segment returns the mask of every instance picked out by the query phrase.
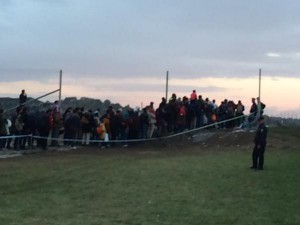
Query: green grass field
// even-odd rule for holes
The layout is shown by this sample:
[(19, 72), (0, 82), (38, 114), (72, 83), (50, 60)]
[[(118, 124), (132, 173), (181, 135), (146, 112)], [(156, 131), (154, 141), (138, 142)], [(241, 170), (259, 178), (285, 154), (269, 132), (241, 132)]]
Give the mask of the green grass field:
[(299, 146), (290, 145), (291, 140), (297, 142), (299, 135), (293, 136), (289, 135), (281, 136), (286, 133), (281, 130), (276, 130), (270, 138), (272, 142), (266, 153), (265, 171), (254, 171), (249, 169), (251, 162), (251, 148), (241, 147), (228, 147), (217, 151), (212, 148), (203, 150), (194, 146), (191, 150), (179, 151), (165, 148), (143, 151), (117, 150), (119, 149), (97, 150), (77, 151), (64, 153), (60, 152), (52, 152), (21, 157), (17, 158), (0, 160), (0, 224), (7, 225), (94, 225), (98, 224), (109, 225), (191, 225), (208, 224), (273, 225), (300, 225), (300, 167)]

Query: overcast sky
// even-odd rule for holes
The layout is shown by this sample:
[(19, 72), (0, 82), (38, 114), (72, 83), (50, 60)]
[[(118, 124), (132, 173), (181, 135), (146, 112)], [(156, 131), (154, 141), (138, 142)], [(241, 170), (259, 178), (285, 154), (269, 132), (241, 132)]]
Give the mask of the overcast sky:
[(277, 77), (291, 77), (298, 78), (300, 69), (300, 0), (253, 0), (249, 1), (233, 0), (83, 0), (0, 0), (0, 76), (2, 82), (23, 81), (31, 80), (48, 82), (62, 69), (70, 79), (90, 78), (103, 79), (109, 78), (119, 80), (125, 78), (162, 78), (168, 69), (173, 78), (230, 77), (246, 78), (256, 76), (259, 68), (263, 68), (264, 76)]

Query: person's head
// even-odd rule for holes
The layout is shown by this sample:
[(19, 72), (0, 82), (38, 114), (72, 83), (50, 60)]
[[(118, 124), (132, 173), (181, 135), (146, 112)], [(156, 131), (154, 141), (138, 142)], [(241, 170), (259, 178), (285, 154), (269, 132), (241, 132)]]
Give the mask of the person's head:
[(24, 88), (21, 92), (23, 95), (25, 92)]
[(66, 112), (72, 112), (72, 107), (68, 107), (66, 110)]
[(99, 111), (96, 111), (92, 114), (94, 114), (94, 117), (99, 117)]
[(255, 98), (252, 98), (252, 103), (255, 103)]
[(49, 109), (45, 112), (50, 115), (51, 114), (53, 113), (53, 109)]

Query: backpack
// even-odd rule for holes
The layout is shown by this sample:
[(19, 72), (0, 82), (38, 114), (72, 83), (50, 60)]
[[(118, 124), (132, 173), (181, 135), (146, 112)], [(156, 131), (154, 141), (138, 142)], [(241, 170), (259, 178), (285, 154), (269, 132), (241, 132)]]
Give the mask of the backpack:
[(180, 117), (181, 116), (186, 116), (186, 110), (185, 106), (181, 106), (179, 110)]
[(87, 117), (85, 116), (83, 116), (81, 120), (81, 123), (85, 125), (90, 123), (89, 122), (89, 121)]
[(243, 113), (244, 110), (244, 106), (242, 105), (237, 105), (237, 109), (236, 112), (239, 113)]

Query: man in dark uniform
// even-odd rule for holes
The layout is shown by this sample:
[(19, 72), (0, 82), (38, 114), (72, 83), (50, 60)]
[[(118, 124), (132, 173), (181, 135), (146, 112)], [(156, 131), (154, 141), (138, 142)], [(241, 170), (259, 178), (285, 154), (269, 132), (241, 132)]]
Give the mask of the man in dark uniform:
[(263, 170), (264, 160), (264, 155), (266, 144), (267, 133), (267, 129), (264, 122), (264, 117), (262, 116), (260, 116), (258, 120), (258, 127), (255, 135), (254, 142), (255, 144), (252, 155), (252, 159), (253, 163), (251, 169), (259, 170)]

